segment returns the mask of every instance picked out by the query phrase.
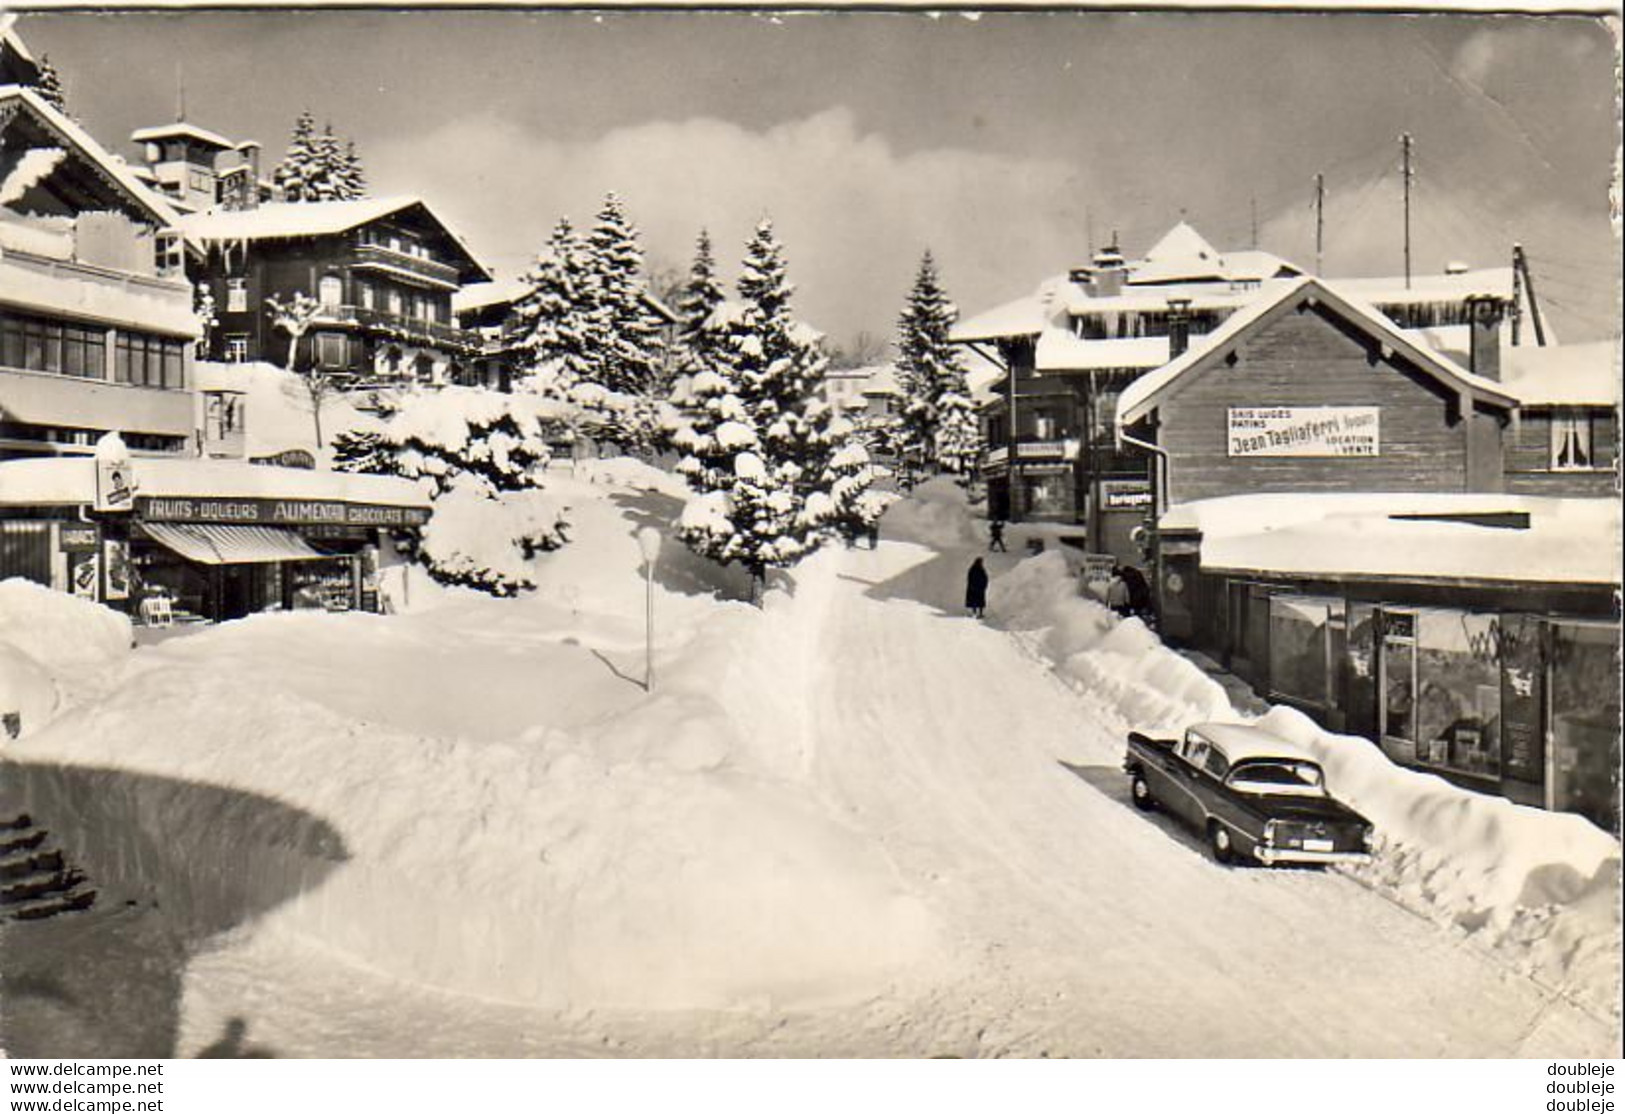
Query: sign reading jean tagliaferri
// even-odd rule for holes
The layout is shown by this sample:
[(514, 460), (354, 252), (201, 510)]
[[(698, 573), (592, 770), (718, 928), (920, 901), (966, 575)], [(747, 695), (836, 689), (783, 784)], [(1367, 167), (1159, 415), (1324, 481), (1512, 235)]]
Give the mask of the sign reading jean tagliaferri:
[(1380, 408), (1372, 406), (1327, 407), (1233, 407), (1228, 409), (1228, 455), (1232, 457), (1374, 457), (1380, 455), (1379, 418)]

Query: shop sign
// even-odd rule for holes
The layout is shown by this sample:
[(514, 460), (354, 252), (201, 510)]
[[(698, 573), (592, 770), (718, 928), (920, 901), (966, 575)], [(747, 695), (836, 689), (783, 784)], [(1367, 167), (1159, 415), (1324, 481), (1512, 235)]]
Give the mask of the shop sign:
[(1379, 420), (1380, 408), (1372, 406), (1335, 406), (1331, 407), (1233, 407), (1228, 409), (1228, 456), (1235, 457), (1374, 457), (1380, 455)]
[(188, 498), (150, 497), (136, 500), (136, 509), (141, 520), (155, 522), (232, 523), (290, 526), (319, 525), (375, 527), (420, 526), (427, 522), (429, 514), (427, 508), (355, 503), (331, 500), (297, 500), (250, 498)]
[(92, 524), (64, 523), (59, 526), (58, 545), (62, 553), (94, 553), (98, 551), (100, 539), (98, 527)]
[(1101, 482), (1102, 506), (1104, 510), (1142, 510), (1150, 507), (1152, 503), (1152, 495), (1149, 482), (1140, 480), (1117, 480)]
[(134, 504), (136, 485), (128, 449), (120, 436), (109, 432), (98, 441), (95, 453), (95, 510), (103, 512), (128, 512)]

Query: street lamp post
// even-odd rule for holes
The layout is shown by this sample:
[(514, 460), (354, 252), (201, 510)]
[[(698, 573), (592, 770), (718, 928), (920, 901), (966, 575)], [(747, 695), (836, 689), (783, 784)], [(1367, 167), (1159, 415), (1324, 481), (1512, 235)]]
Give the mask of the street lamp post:
[(654, 673), (652, 651), (654, 612), (653, 576), (662, 540), (662, 534), (653, 527), (644, 527), (637, 531), (637, 541), (645, 564), (646, 586), (646, 664), (645, 691), (652, 691)]

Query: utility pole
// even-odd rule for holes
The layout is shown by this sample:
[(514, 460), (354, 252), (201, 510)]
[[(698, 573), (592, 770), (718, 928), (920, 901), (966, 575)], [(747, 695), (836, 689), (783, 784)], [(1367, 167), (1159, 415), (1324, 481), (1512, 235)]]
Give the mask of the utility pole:
[(1251, 248), (1255, 250), (1258, 248), (1258, 219), (1256, 197), (1252, 197), (1250, 201), (1251, 227)]
[(1546, 346), (1546, 340), (1543, 322), (1527, 257), (1520, 244), (1514, 246), (1515, 274), (1521, 272), (1530, 307), (1531, 320), (1538, 346)]
[(1408, 132), (1401, 135), (1404, 209), (1404, 265), (1405, 287), (1408, 291), (1411, 287), (1412, 264), (1411, 259), (1411, 187), (1413, 174), (1411, 162), (1412, 138)]
[(1319, 277), (1323, 272), (1323, 251), (1325, 194), (1324, 173), (1317, 173), (1315, 177), (1315, 197), (1314, 201), (1316, 213), (1315, 248), (1315, 274)]
[(1512, 255), (1512, 274), (1513, 278), (1512, 303), (1510, 308), (1511, 328), (1511, 345), (1516, 346), (1520, 345), (1522, 310), (1522, 279), (1520, 263), (1521, 245), (1514, 243)]

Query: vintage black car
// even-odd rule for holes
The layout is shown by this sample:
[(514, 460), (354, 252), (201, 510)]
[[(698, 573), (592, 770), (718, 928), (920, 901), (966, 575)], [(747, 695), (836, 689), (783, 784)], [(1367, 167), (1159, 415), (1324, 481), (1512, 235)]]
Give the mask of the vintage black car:
[(1216, 861), (1255, 860), (1265, 864), (1351, 862), (1369, 862), (1372, 827), (1363, 817), (1328, 794), (1322, 768), (1308, 752), (1262, 729), (1238, 724), (1205, 723), (1188, 728), (1181, 739), (1152, 738), (1138, 732), (1130, 733), (1124, 768), (1131, 778), (1132, 800), (1142, 810), (1159, 808), (1202, 832)]

